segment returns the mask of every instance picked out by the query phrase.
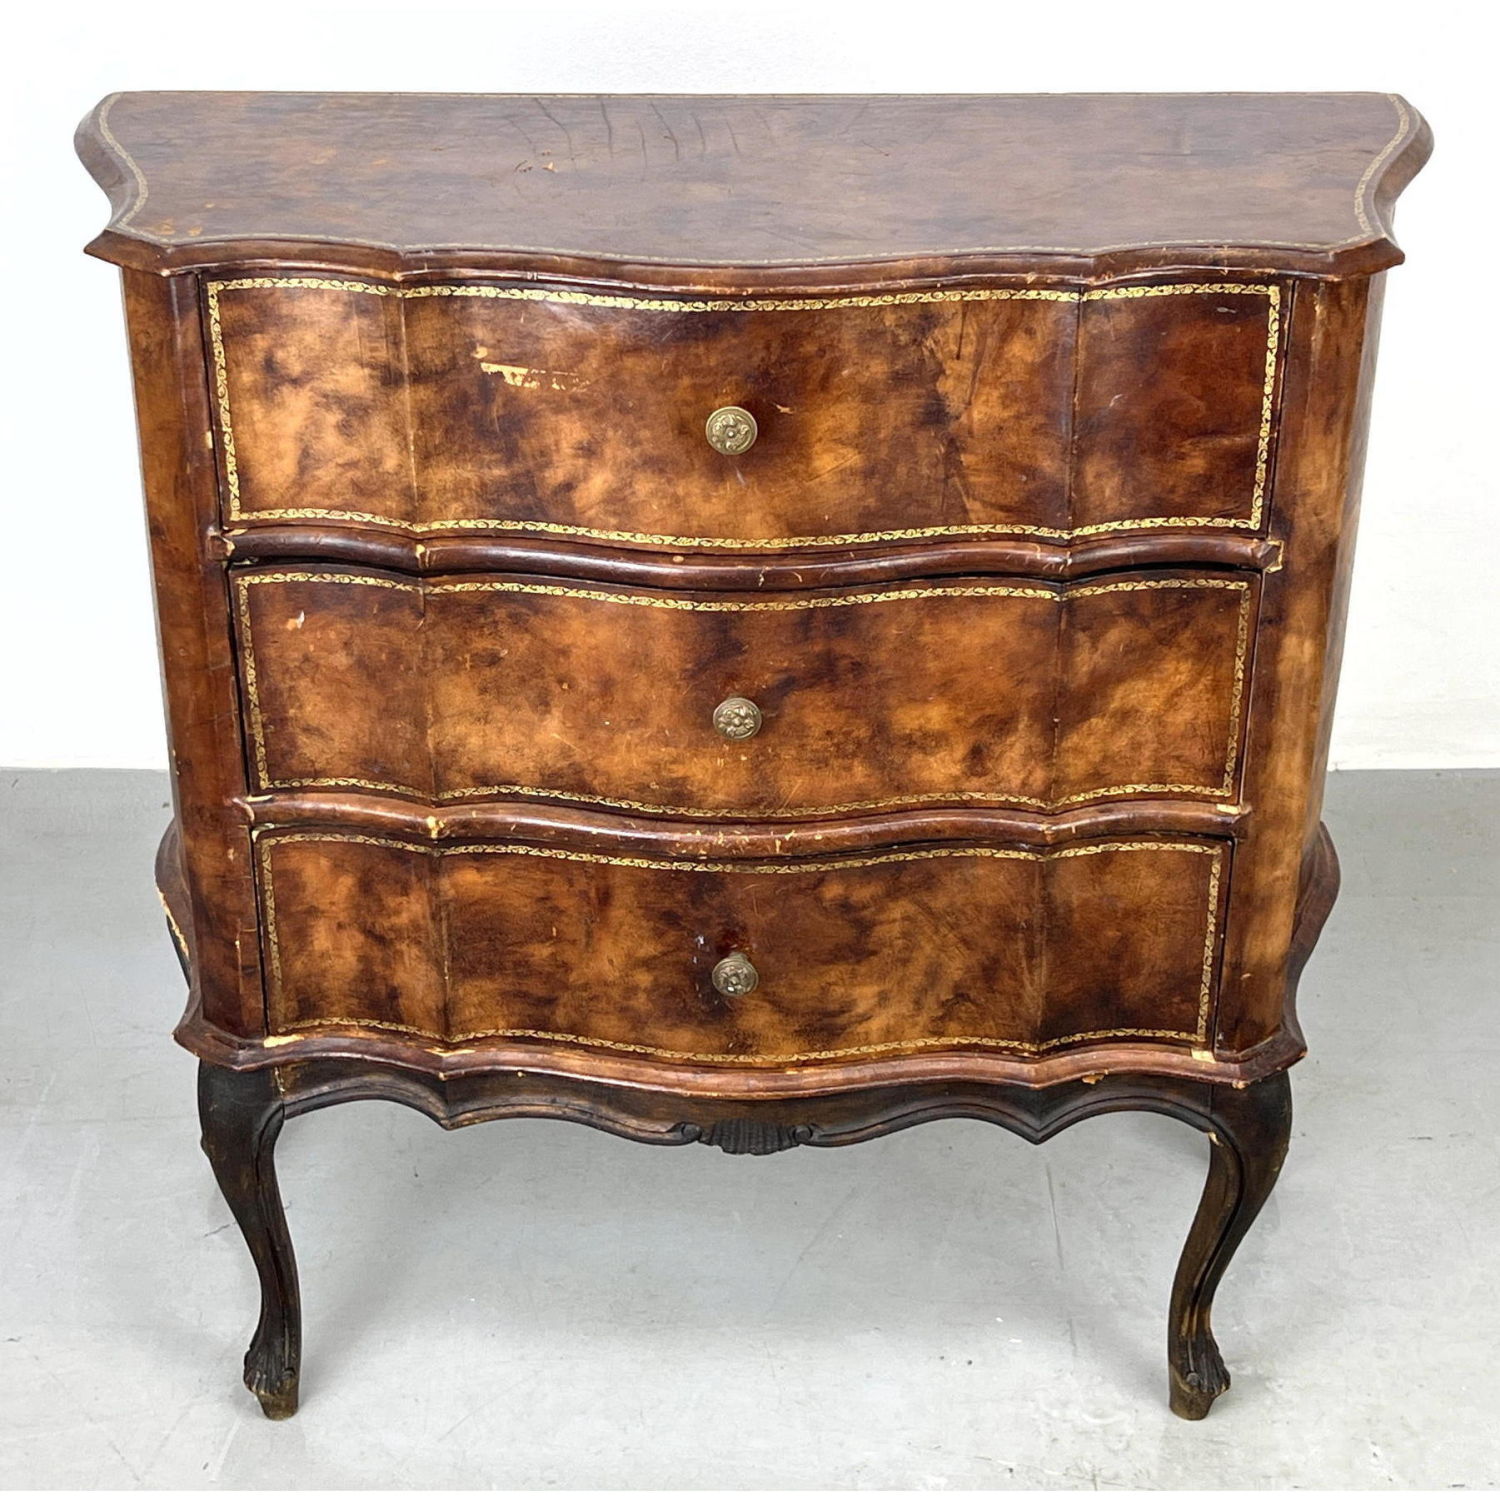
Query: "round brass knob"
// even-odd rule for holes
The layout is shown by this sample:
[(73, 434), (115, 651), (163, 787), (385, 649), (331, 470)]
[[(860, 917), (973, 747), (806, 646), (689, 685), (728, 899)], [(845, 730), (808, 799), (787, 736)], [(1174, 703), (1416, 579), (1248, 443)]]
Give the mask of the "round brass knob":
[(722, 701), (714, 710), (712, 716), (713, 727), (723, 738), (733, 741), (747, 740), (755, 736), (762, 726), (763, 718), (761, 711), (755, 703), (743, 697), (735, 696)]
[(716, 410), (706, 419), (705, 432), (708, 442), (717, 452), (729, 456), (737, 456), (747, 451), (757, 440), (758, 426), (751, 412), (737, 406), (727, 406)]
[(711, 982), (715, 990), (728, 997), (738, 997), (749, 993), (757, 987), (759, 976), (754, 966), (744, 953), (733, 952), (718, 962), (711, 972)]

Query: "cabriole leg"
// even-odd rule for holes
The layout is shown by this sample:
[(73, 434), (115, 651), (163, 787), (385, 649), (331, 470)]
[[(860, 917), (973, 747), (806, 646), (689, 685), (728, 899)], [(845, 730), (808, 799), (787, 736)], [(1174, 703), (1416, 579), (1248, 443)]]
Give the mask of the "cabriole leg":
[(273, 1068), (239, 1072), (203, 1063), (199, 1071), (199, 1104), (203, 1145), (223, 1194), (252, 1254), (261, 1284), (261, 1316), (245, 1358), (243, 1379), (270, 1419), (290, 1417), (297, 1410), (301, 1335), (297, 1272), (275, 1173), (274, 1150), (284, 1116), (284, 1100)]
[(1179, 1264), (1172, 1292), (1168, 1345), (1171, 1409), (1179, 1416), (1194, 1421), (1206, 1416), (1214, 1400), (1228, 1388), (1230, 1380), (1211, 1329), (1212, 1304), (1216, 1289), (1237, 1248), (1271, 1192), (1281, 1168), (1289, 1142), (1292, 1112), (1289, 1079), (1283, 1071), (1241, 1090), (1216, 1085), (1208, 1115), (1211, 1156), (1207, 1182)]

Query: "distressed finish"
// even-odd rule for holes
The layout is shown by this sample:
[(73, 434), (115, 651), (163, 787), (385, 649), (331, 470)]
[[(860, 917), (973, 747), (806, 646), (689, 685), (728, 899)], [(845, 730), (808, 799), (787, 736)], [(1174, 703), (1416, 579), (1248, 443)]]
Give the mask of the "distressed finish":
[[(770, 818), (950, 803), (1060, 809), (1110, 797), (1156, 793), (1221, 801), (1235, 797), (1257, 580), (1186, 572), (1061, 585), (1025, 580), (895, 585), (882, 589), (744, 595), (592, 590), (558, 581), (476, 578), (419, 582), (387, 574), (257, 568), (236, 574), (234, 588), (256, 791), (335, 785), (441, 801), (541, 795), (672, 816)], [(764, 715), (753, 741), (725, 741), (712, 725), (715, 706), (732, 695), (748, 696)]]
[(909, 264), (936, 271), (1034, 270), (1040, 259), (1093, 270), (1272, 265), (1324, 274), (1370, 273), (1400, 260), (1388, 226), (1393, 199), (1426, 158), (1429, 138), (1422, 118), (1392, 94), (1230, 94), (994, 96), (550, 96), (157, 93), (110, 95), (79, 130), (79, 152), (111, 197), (112, 218), (96, 249), (121, 263), (176, 269), (247, 261), (259, 253), (350, 266), (532, 264), (554, 272), (600, 262), (679, 284), (678, 266), (709, 272), (701, 281), (742, 282), (747, 270), (775, 288), (812, 273), (888, 284)]
[[(259, 839), (272, 1029), (283, 1036), (326, 1027), (388, 1031), (455, 1044), (500, 1037), (564, 1042), (686, 1062), (760, 1067), (978, 1048), (1034, 1053), (1085, 1040), (1160, 1037), (1205, 1046), (1227, 850), (1209, 841), (1146, 839), (1074, 843), (1049, 851), (976, 843), (793, 861), (679, 861), (485, 843), (440, 847), (367, 835), (271, 832)], [(736, 950), (751, 957), (761, 981), (748, 995), (727, 999), (708, 983), (712, 965)]]
[[(1391, 202), (1428, 153), (1426, 126), (1387, 95), (701, 99), (156, 94), (114, 96), (80, 127), (79, 151), (112, 197), (113, 221), (91, 248), (124, 268), (173, 754), (175, 813), (156, 872), (191, 998), (177, 1036), (200, 1057), (204, 1147), (259, 1269), (263, 1305), (245, 1376), (269, 1416), (295, 1410), (301, 1361), (297, 1281), (272, 1160), (284, 1118), (348, 1098), (392, 1098), (452, 1126), (518, 1115), (577, 1120), (645, 1142), (711, 1144), (738, 1156), (860, 1141), (931, 1118), (980, 1117), (1038, 1141), (1089, 1113), (1154, 1108), (1209, 1133), (1210, 1174), (1172, 1291), (1168, 1351), (1172, 1409), (1199, 1418), (1229, 1383), (1209, 1322), (1216, 1285), (1276, 1180), (1291, 1128), (1287, 1069), (1303, 1052), (1294, 991), (1338, 887), (1320, 807), (1353, 539)], [(725, 406), (749, 413), (718, 448), (704, 424)]]
[[(444, 283), (401, 287), (322, 277), (207, 279), (205, 293), (230, 529), (272, 519), (360, 522), (418, 533), (513, 531), (670, 546), (828, 545), (932, 536), (1033, 536), (1056, 539), (1166, 526), (1258, 530), (1262, 524), (1284, 293), (1279, 283), (1227, 281), (1078, 290), (1027, 286), (784, 299), (662, 299)], [(758, 434), (751, 449), (732, 458), (715, 451), (702, 432), (709, 413), (731, 404), (751, 411)], [(1144, 361), (1159, 372), (1149, 384), (1133, 378)]]

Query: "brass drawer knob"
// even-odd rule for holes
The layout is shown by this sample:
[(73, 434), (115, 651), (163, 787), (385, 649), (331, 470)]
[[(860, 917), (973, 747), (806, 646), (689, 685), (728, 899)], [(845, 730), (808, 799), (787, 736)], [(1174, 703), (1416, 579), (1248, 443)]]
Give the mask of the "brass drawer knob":
[(762, 726), (763, 718), (761, 711), (755, 703), (743, 697), (735, 696), (724, 700), (714, 709), (712, 717), (713, 728), (724, 738), (733, 741), (747, 740), (755, 736)]
[(757, 987), (759, 978), (757, 970), (746, 955), (740, 952), (733, 952), (718, 962), (711, 972), (711, 982), (715, 990), (728, 997), (736, 997), (748, 994)]
[(708, 442), (717, 452), (729, 456), (737, 456), (747, 451), (758, 438), (758, 426), (751, 412), (737, 406), (728, 406), (715, 410), (706, 420), (705, 431)]

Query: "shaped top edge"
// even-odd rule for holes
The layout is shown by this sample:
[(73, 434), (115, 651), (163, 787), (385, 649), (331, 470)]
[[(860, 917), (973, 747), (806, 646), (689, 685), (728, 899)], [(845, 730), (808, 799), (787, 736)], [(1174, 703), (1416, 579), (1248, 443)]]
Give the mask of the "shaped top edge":
[(1389, 219), (1394, 198), (1427, 159), (1432, 141), (1424, 120), (1399, 96), (1383, 94), (806, 95), (493, 95), (156, 92), (112, 94), (78, 127), (78, 153), (111, 200), (112, 219), (89, 251), (124, 266), (168, 272), (273, 259), (385, 273), (446, 269), (583, 276), (632, 283), (737, 287), (989, 273), (1100, 275), (1192, 265), (1333, 276), (1367, 274), (1400, 262)]

